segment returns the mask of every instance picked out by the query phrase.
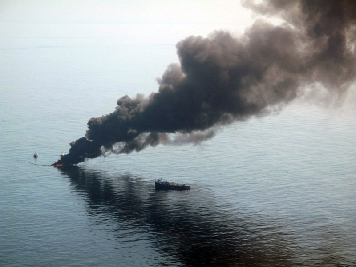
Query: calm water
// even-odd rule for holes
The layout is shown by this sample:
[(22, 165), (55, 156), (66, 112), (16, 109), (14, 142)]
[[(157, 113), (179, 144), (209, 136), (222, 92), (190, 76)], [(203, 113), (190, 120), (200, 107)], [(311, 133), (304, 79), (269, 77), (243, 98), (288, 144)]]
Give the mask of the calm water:
[[(69, 149), (68, 143), (84, 135), (88, 118), (109, 113), (115, 108), (116, 99), (126, 94), (149, 93), (157, 90), (155, 79), (161, 75), (168, 64), (177, 61), (174, 44), (132, 44), (95, 40), (73, 40), (69, 38), (16, 38), (1, 44), (0, 57), (0, 107), (1, 133), (0, 146), (0, 266), (356, 266), (356, 136), (356, 108), (330, 110), (308, 104), (294, 103), (279, 114), (238, 123), (225, 128), (213, 139), (196, 146), (160, 146), (128, 155), (113, 155), (89, 161), (75, 168), (61, 170), (47, 166), (58, 159), (60, 153)], [(154, 192), (154, 181), (157, 177), (191, 185), (192, 190), (185, 192)], [(32, 156), (36, 150), (40, 157), (35, 161)]]

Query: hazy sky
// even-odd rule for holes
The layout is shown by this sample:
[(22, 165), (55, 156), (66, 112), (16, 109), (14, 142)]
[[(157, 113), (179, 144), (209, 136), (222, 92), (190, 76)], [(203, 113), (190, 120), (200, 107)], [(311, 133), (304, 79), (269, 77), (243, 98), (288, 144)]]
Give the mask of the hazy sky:
[(209, 0), (202, 1), (194, 0), (173, 1), (161, 0), (148, 1), (134, 0), (107, 1), (103, 0), (63, 0), (59, 1), (51, 0), (0, 0), (0, 30), (5, 37), (106, 37), (128, 38), (129, 42), (175, 43), (189, 35), (206, 35), (215, 30), (223, 29), (236, 33), (241, 33), (245, 27), (252, 24), (252, 16), (250, 11), (242, 7), (239, 1), (233, 1), (225, 0), (221, 1)]

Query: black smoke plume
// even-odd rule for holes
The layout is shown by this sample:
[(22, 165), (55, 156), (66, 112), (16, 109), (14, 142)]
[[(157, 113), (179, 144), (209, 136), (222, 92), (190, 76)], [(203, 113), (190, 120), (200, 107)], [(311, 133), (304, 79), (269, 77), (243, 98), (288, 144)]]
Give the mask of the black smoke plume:
[(354, 83), (356, 75), (355, 45), (356, 35), (356, 0), (330, 0), (326, 1), (308, 0), (292, 1), (271, 0), (258, 4), (246, 1), (245, 5), (254, 11), (267, 16), (277, 15), (285, 21), (278, 26), (259, 19), (239, 37), (235, 38), (229, 32), (217, 31), (206, 38), (199, 36), (191, 36), (181, 41), (176, 45), (180, 64), (170, 64), (159, 81), (159, 90), (146, 98), (140, 94), (133, 98), (126, 96), (119, 99), (115, 111), (99, 118), (91, 118), (88, 123), (88, 129), (85, 136), (72, 143), (68, 154), (63, 156), (56, 164), (76, 164), (88, 158), (94, 158), (106, 153), (128, 153), (141, 150), (150, 145), (197, 142), (213, 137), (220, 126), (248, 118), (255, 115), (261, 116), (280, 109), (296, 98), (307, 94), (316, 96), (322, 92), (335, 99), (342, 99), (350, 86)]

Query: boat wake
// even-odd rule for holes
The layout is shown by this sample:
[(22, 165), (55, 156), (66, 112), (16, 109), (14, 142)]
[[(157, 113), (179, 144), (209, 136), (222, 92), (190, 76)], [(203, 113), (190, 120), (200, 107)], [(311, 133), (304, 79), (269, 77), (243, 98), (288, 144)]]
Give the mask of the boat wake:
[(29, 162), (30, 164), (38, 166), (54, 166), (52, 165), (38, 164), (36, 164), (38, 163)]

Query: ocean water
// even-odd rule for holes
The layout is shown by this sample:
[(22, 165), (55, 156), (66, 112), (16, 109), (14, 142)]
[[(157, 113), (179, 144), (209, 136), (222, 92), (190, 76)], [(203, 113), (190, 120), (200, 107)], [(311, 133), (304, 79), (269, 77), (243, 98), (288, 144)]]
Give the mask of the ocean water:
[[(150, 147), (140, 152), (127, 155), (112, 155), (88, 161), (74, 168), (58, 169), (48, 166), (59, 158), (59, 153), (68, 151), (70, 142), (84, 135), (89, 118), (113, 112), (118, 98), (125, 95), (134, 96), (138, 93), (148, 94), (157, 90), (156, 78), (162, 75), (168, 64), (178, 61), (174, 44), (135, 43), (93, 39), (53, 38), (34, 38), (26, 36), (3, 41), (0, 50), (0, 135), (0, 266), (356, 266), (356, 110), (354, 106), (334, 109), (299, 101), (291, 104), (278, 113), (235, 123), (220, 130), (214, 138), (197, 145)], [(191, 190), (182, 192), (155, 192), (154, 180), (160, 178), (191, 185)], [(40, 155), (36, 161), (32, 156), (35, 151)]]

